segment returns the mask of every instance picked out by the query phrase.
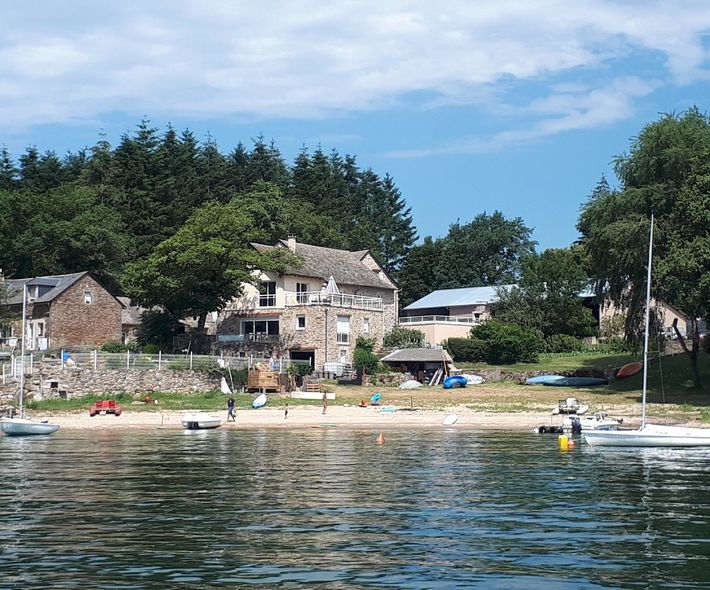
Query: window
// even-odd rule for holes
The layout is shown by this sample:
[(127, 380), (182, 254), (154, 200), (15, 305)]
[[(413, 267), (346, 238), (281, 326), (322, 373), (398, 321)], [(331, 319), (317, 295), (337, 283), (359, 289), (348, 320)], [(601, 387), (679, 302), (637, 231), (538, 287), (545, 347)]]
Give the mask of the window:
[(260, 307), (272, 307), (276, 306), (276, 283), (273, 281), (265, 281), (267, 282), (262, 282), (259, 288), (260, 293), (259, 304)]
[(306, 320), (305, 315), (300, 315), (296, 316), (296, 329), (299, 330), (305, 330), (306, 324)]
[(278, 339), (279, 331), (279, 319), (246, 319), (242, 321), (242, 333), (247, 340), (256, 341), (273, 341)]
[(350, 324), (350, 320), (349, 316), (337, 316), (336, 331), (337, 343), (342, 344), (349, 344)]
[(90, 306), (93, 302), (93, 294), (90, 292), (84, 292), (84, 303)]
[(341, 363), (345, 363), (347, 358), (347, 349), (343, 348), (341, 348), (339, 352), (340, 354), (340, 361)]
[(479, 319), (480, 319), (481, 314), (479, 313), (474, 313), (474, 319), (478, 320)]
[(369, 318), (364, 318), (363, 323), (363, 334), (369, 334), (370, 332), (370, 327)]
[(302, 304), (307, 304), (307, 297), (308, 285), (305, 283), (296, 283), (297, 303)]

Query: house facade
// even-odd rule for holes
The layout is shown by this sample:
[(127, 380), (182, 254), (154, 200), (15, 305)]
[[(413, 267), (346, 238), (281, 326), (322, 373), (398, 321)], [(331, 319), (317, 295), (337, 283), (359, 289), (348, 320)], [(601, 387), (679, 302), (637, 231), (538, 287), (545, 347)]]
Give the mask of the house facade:
[(45, 350), (51, 347), (90, 346), (98, 347), (109, 341), (120, 341), (122, 336), (121, 325), (122, 304), (87, 272), (70, 274), (42, 276), (22, 279), (9, 279), (5, 281), (7, 292), (6, 310), (14, 319), (1, 336), (0, 347), (13, 348), (21, 345), (22, 304), (23, 288), (27, 285), (26, 326), (26, 349), (31, 350)]
[(289, 248), (300, 262), (283, 273), (258, 272), (259, 287), (244, 283), (242, 296), (231, 303), (219, 316), (216, 329), (218, 345), (247, 353), (258, 352), (311, 362), (313, 367), (319, 369), (330, 363), (351, 364), (353, 352), (358, 335), (371, 338), (381, 345), (385, 334), (395, 326), (398, 313), (398, 287), (367, 250), (354, 252), (298, 243), (293, 237), (272, 245), (252, 244), (257, 251), (266, 252), (274, 248)]
[[(441, 345), (443, 341), (449, 338), (467, 338), (472, 327), (493, 317), (499, 289), (509, 289), (514, 285), (504, 285), (495, 287), (480, 287), (437, 290), (403, 308), (399, 323), (401, 327), (416, 329), (423, 332), (428, 343), (432, 345)], [(580, 305), (590, 308), (602, 332), (607, 331), (609, 326), (617, 326), (616, 335), (623, 335), (623, 318), (625, 311), (616, 307), (609, 301), (600, 306), (597, 302), (595, 294), (591, 289), (586, 289), (579, 293)], [(670, 338), (676, 337), (672, 327), (674, 320), (678, 319), (678, 329), (684, 336), (687, 332), (688, 316), (663, 301), (652, 300), (652, 306), (661, 319), (664, 333)]]
[(432, 345), (439, 345), (448, 338), (467, 338), (472, 327), (491, 318), (493, 314), (493, 306), (497, 299), (497, 288), (511, 288), (506, 285), (501, 287), (478, 287), (437, 290), (403, 308), (399, 323), (400, 327), (416, 329), (423, 333), (427, 342)]

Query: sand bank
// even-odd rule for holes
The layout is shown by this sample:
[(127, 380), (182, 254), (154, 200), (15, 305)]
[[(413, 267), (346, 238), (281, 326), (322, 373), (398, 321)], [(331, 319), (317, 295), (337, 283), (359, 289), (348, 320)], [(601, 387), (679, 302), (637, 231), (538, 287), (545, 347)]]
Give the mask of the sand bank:
[[(326, 426), (349, 428), (370, 428), (383, 430), (401, 428), (440, 428), (445, 417), (451, 414), (457, 414), (458, 418), (454, 428), (481, 429), (496, 429), (528, 431), (541, 425), (562, 425), (562, 416), (552, 416), (548, 413), (509, 413), (477, 412), (465, 407), (456, 406), (442, 410), (414, 410), (398, 409), (389, 412), (387, 408), (369, 407), (365, 408), (337, 406), (329, 407), (324, 416), (320, 407), (304, 406), (291, 406), (285, 420), (283, 408), (264, 408), (257, 410), (241, 410), (237, 412), (236, 422), (226, 422), (226, 412), (209, 412), (224, 419), (221, 428), (228, 429), (272, 428), (302, 428)], [(170, 411), (131, 411), (127, 408), (120, 416), (108, 415), (89, 416), (88, 412), (56, 414), (50, 416), (52, 421), (60, 424), (63, 429), (86, 430), (106, 430), (168, 428), (182, 428), (181, 421), (184, 412)]]

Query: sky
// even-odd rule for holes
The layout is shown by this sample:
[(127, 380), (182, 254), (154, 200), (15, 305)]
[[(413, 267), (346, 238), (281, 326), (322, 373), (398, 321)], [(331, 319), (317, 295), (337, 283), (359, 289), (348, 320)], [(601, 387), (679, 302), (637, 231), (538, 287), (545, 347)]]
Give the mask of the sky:
[(0, 140), (17, 158), (29, 144), (61, 154), (95, 144), (102, 132), (114, 145), (145, 116), (158, 128), (191, 129), (198, 138), (214, 137), (224, 153), (260, 135), (273, 140), (289, 162), (303, 146), (356, 155), (360, 166), (392, 175), (411, 209), (420, 236), (444, 236), (453, 221), (467, 222), (480, 212), (502, 211), (506, 217), (522, 217), (541, 248), (567, 246), (577, 238), (575, 226), (580, 209), (603, 173), (614, 187), (613, 159), (629, 150), (633, 136), (663, 113), (680, 113), (695, 105), (705, 112), (710, 94), (710, 11), (706, 0), (643, 1), (565, 0), (322, 1), (182, 0), (102, 3), (77, 0), (67, 3), (28, 0), (4, 5), (0, 17)]

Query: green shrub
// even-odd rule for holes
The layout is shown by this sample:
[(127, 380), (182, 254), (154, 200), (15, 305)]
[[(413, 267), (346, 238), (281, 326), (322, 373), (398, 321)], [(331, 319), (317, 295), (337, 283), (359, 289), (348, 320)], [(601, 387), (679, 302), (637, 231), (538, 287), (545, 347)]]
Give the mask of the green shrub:
[(359, 349), (365, 350), (369, 352), (373, 352), (375, 347), (376, 343), (375, 339), (366, 338), (362, 336), (359, 336), (356, 341), (356, 350)]
[(158, 354), (162, 350), (160, 346), (156, 344), (147, 344), (142, 347), (142, 352), (145, 354)]
[(604, 352), (614, 354), (629, 352), (633, 347), (622, 337), (618, 336), (614, 336), (605, 339), (591, 348), (598, 352)]
[(454, 361), (461, 362), (485, 362), (488, 357), (488, 346), (486, 342), (480, 339), (470, 338), (450, 338), (444, 342), (444, 347), (452, 357)]
[(310, 364), (302, 363), (295, 363), (288, 366), (287, 371), (289, 375), (294, 376), (303, 377), (309, 375), (314, 371)]
[(710, 354), (710, 336), (706, 335), (701, 341), (701, 345), (703, 350), (707, 353)]
[(472, 337), (482, 339), (487, 343), (488, 349), (487, 361), (491, 364), (513, 364), (517, 362), (536, 362), (540, 351), (543, 346), (543, 342), (540, 336), (535, 332), (514, 324), (505, 323), (494, 320), (490, 320), (472, 329)]
[(115, 353), (122, 353), (127, 351), (128, 347), (124, 344), (120, 342), (114, 341), (108, 341), (103, 344), (100, 349), (102, 352)]
[(380, 363), (378, 357), (372, 352), (366, 349), (356, 347), (353, 354), (353, 366), (365, 373), (372, 375), (377, 373)]
[(396, 326), (389, 333), (384, 336), (383, 345), (386, 347), (411, 348), (420, 348), (424, 346), (425, 342), (425, 338), (424, 333), (419, 330)]
[(555, 353), (576, 352), (582, 350), (584, 346), (581, 340), (572, 336), (565, 334), (553, 334), (545, 338), (545, 342), (546, 352), (551, 353)]

